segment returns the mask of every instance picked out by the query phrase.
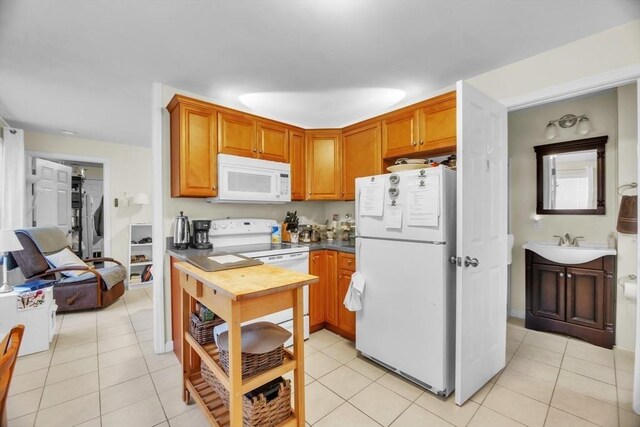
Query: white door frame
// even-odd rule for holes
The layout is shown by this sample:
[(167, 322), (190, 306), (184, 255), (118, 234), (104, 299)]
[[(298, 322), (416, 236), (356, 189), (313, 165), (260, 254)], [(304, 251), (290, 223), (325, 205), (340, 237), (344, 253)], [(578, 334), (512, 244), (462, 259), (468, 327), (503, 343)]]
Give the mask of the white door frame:
[[(507, 108), (509, 112), (549, 103), (582, 95), (622, 86), (626, 84), (637, 83), (637, 95), (638, 111), (640, 111), (640, 65), (636, 64), (602, 73), (585, 78), (567, 82), (540, 90), (531, 92), (524, 95), (500, 100)], [(637, 304), (634, 379), (633, 408), (635, 412), (640, 414), (640, 303)], [(640, 182), (640, 143), (638, 143), (638, 182)], [(640, 141), (640, 121), (639, 119), (637, 135)], [(640, 238), (637, 243), (638, 252), (640, 255)], [(636, 270), (640, 272), (640, 256)], [(638, 301), (640, 301), (640, 289), (639, 294)]]
[[(152, 85), (151, 119), (152, 133), (151, 147), (152, 151), (152, 232), (152, 252), (154, 279), (153, 284), (153, 311), (154, 349), (155, 353), (161, 353), (173, 350), (173, 341), (165, 337), (166, 307), (171, 307), (165, 303), (165, 293), (164, 272), (166, 255), (165, 254), (164, 216), (163, 153), (163, 110), (162, 99), (163, 85), (155, 81)], [(169, 282), (169, 290), (171, 285)]]
[(108, 158), (84, 156), (78, 155), (38, 151), (26, 151), (26, 156), (36, 157), (48, 160), (71, 161), (90, 163), (102, 164), (103, 170), (103, 194), (104, 198), (103, 217), (104, 237), (103, 256), (107, 257), (111, 255), (111, 211), (109, 201), (111, 200), (110, 177), (110, 161)]

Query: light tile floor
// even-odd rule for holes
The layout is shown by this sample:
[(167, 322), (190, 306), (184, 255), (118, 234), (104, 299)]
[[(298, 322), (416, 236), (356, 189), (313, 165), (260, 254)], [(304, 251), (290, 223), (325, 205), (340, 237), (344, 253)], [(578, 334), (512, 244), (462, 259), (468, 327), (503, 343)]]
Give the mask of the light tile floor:
[[(622, 351), (611, 351), (557, 335), (526, 330), (515, 321), (509, 323), (507, 338), (507, 367), (462, 407), (456, 406), (453, 398), (442, 400), (358, 355), (352, 343), (326, 331), (316, 332), (305, 344), (307, 424), (315, 426), (488, 426), (640, 426), (640, 417), (631, 411), (633, 354)], [(181, 369), (173, 353), (154, 355), (152, 341), (152, 303), (150, 290), (128, 291), (120, 301), (101, 311), (73, 313), (58, 316), (58, 331), (50, 351), (19, 358), (8, 400), (9, 426), (207, 426), (204, 417), (195, 405), (185, 405), (181, 399)]]

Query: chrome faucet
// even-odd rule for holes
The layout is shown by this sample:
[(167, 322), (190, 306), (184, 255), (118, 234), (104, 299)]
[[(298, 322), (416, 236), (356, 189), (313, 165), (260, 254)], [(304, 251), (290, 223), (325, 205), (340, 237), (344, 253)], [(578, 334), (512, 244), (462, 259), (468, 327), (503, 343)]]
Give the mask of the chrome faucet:
[(555, 237), (559, 238), (558, 246), (569, 246), (578, 247), (579, 245), (578, 239), (582, 239), (585, 237), (581, 236), (577, 236), (572, 239), (568, 232), (563, 236), (556, 235), (552, 236)]

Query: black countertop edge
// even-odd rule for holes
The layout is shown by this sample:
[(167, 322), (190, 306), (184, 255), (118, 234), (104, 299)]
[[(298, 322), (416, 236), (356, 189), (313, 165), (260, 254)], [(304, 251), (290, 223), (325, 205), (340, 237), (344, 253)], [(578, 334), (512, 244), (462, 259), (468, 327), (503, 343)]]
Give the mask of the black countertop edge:
[(348, 241), (336, 240), (331, 241), (325, 241), (309, 243), (300, 243), (298, 244), (308, 246), (310, 251), (321, 250), (327, 249), (328, 250), (333, 250), (341, 252), (351, 253), (355, 253), (355, 246)]
[[(333, 250), (348, 253), (355, 253), (355, 246), (348, 241), (335, 240), (333, 241), (325, 241), (309, 243), (298, 243), (301, 245), (308, 246), (310, 251), (323, 250)], [(208, 256), (215, 250), (209, 249), (198, 249), (190, 248), (182, 250), (176, 249), (173, 245), (173, 237), (166, 237), (166, 252), (168, 255), (184, 261), (187, 256)]]

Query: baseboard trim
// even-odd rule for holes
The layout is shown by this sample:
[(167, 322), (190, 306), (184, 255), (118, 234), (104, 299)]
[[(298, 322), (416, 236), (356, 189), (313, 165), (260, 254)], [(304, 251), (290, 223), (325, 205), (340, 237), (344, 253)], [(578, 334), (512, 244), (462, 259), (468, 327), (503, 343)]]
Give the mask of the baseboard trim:
[(525, 311), (523, 310), (510, 309), (510, 316), (513, 317), (521, 319), (524, 319), (525, 317)]

